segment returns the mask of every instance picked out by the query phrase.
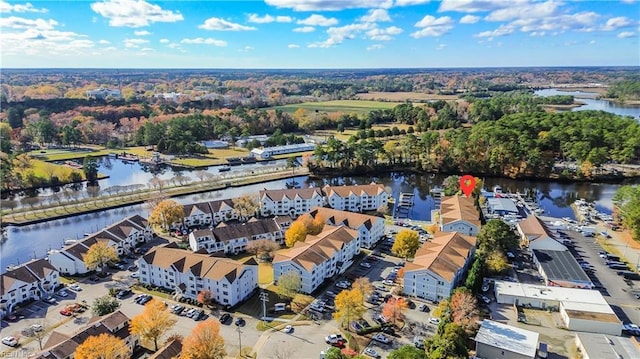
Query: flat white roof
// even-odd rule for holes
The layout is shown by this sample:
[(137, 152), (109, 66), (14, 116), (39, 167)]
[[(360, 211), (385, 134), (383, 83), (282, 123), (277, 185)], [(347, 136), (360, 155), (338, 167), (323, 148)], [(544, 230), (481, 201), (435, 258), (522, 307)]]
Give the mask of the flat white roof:
[(603, 304), (611, 311), (610, 306), (600, 292), (596, 290), (546, 286), (542, 285), (527, 284), (510, 282), (495, 280), (496, 293), (499, 295), (506, 295), (533, 298), (538, 298), (546, 300), (562, 302), (566, 306), (574, 307), (572, 303), (576, 303), (576, 308), (585, 308), (585, 304), (592, 304), (591, 308), (597, 308)]
[(476, 342), (481, 343), (506, 350), (533, 358), (536, 353), (538, 342), (539, 334), (535, 332), (508, 325), (485, 319), (482, 324), (475, 338)]
[(575, 334), (581, 343), (585, 351), (589, 358), (606, 359), (629, 359), (640, 358), (640, 348), (634, 342), (638, 340), (634, 338), (621, 337), (609, 335), (579, 332)]
[(518, 213), (518, 210), (514, 201), (508, 198), (498, 197), (492, 198), (487, 198), (488, 205), (489, 205), (493, 211), (506, 211), (514, 213)]

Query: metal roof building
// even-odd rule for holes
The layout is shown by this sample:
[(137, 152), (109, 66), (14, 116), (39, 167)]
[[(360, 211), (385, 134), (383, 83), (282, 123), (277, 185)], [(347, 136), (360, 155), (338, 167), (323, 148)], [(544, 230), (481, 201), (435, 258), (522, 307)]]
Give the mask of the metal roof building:
[(536, 356), (539, 334), (534, 332), (516, 327), (485, 319), (482, 324), (475, 338), (476, 344), (476, 358), (489, 359), (499, 358), (512, 359), (534, 359)]
[(514, 201), (508, 198), (495, 197), (493, 198), (488, 198), (487, 201), (489, 208), (490, 213), (499, 214), (503, 215), (506, 214), (515, 214), (519, 213), (518, 209)]
[(573, 255), (568, 251), (533, 249), (533, 260), (548, 286), (557, 286), (573, 288), (584, 288), (591, 289), (594, 287), (593, 283), (579, 264)]
[(576, 344), (581, 354), (583, 359), (629, 359), (640, 358), (640, 343), (636, 336), (631, 338), (591, 333), (576, 333)]

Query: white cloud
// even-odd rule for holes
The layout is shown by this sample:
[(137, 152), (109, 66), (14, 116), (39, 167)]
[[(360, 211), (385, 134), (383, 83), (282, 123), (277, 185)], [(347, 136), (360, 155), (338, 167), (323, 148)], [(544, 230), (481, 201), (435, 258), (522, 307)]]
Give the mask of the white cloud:
[(480, 17), (478, 16), (470, 15), (466, 15), (462, 17), (459, 22), (462, 24), (473, 24), (477, 23), (480, 19)]
[(293, 29), (294, 33), (295, 32), (307, 33), (315, 31), (315, 27), (309, 26), (305, 26), (303, 27), (298, 27)]
[(161, 42), (159, 43), (166, 44), (170, 42), (170, 40), (168, 39), (164, 38), (159, 40)]
[(445, 49), (447, 45), (445, 44), (439, 44), (436, 48), (437, 52), (438, 51)]
[(102, 45), (105, 45), (110, 44), (110, 41), (106, 40), (99, 40), (98, 43)]
[(332, 26), (337, 24), (338, 20), (335, 18), (327, 18), (321, 15), (316, 14), (312, 14), (314, 15), (311, 15), (307, 18), (302, 20), (298, 20), (297, 23), (302, 25), (317, 26)]
[(344, 40), (349, 39), (353, 39), (359, 34), (366, 31), (376, 28), (376, 25), (372, 23), (357, 23), (338, 27), (330, 27), (327, 31), (329, 38), (322, 42), (317, 42), (309, 44), (308, 47), (313, 48), (326, 48), (341, 44)]
[(415, 28), (416, 27), (422, 28), (410, 35), (415, 38), (430, 37), (438, 37), (443, 35), (449, 32), (453, 27), (453, 20), (447, 16), (436, 18), (430, 15), (426, 15), (420, 21), (415, 24)]
[(289, 16), (275, 16), (275, 17), (268, 14), (265, 14), (265, 15), (261, 17), (257, 14), (249, 14), (248, 21), (248, 22), (257, 23), (270, 23), (274, 22), (283, 23), (291, 23), (293, 20), (293, 18)]
[(134, 31), (134, 34), (137, 36), (147, 36), (152, 34), (151, 32), (144, 30), (140, 30), (142, 31)]
[(181, 40), (180, 42), (185, 44), (212, 45), (220, 47), (224, 47), (228, 45), (226, 41), (210, 38), (205, 38), (199, 37), (197, 38), (186, 38)]
[(299, 48), (300, 46), (296, 44), (289, 44), (288, 47), (289, 48), (293, 49), (294, 48)]
[(592, 40), (588, 43), (592, 45), (597, 43), (596, 42), (595, 40), (594, 40)]
[(495, 37), (503, 36), (508, 35), (514, 32), (514, 30), (511, 26), (502, 25), (497, 29), (489, 31), (485, 31), (474, 35), (474, 37), (481, 38), (487, 38), (491, 40)]
[(128, 38), (124, 40), (123, 41), (125, 48), (138, 48), (143, 44), (149, 43), (149, 40), (136, 38), (132, 39), (128, 39)]
[(254, 50), (255, 49), (251, 46), (247, 46), (243, 47), (244, 48), (238, 50), (238, 51), (243, 52), (249, 52)]
[(421, 4), (428, 3), (431, 1), (429, 0), (395, 0), (394, 6), (406, 6), (417, 5)]
[(143, 27), (158, 22), (168, 22), (170, 23), (184, 20), (183, 15), (179, 12), (174, 12), (170, 10), (163, 10), (160, 6), (149, 3), (143, 0), (104, 0), (106, 1), (93, 3), (90, 6), (93, 11), (109, 19), (109, 25), (116, 27)]
[(387, 22), (391, 21), (391, 19), (386, 9), (372, 9), (368, 11), (367, 15), (364, 16), (359, 19), (359, 21), (364, 22)]
[(0, 18), (0, 28), (25, 29), (48, 30), (52, 30), (58, 23), (54, 20), (51, 19), (47, 20), (41, 19), (39, 18), (34, 20), (13, 16), (6, 18)]
[(334, 11), (355, 8), (390, 8), (393, 4), (393, 0), (265, 0), (266, 4), (280, 8), (290, 8), (296, 11)]
[(608, 19), (602, 29), (604, 31), (614, 31), (620, 28), (627, 27), (633, 25), (632, 21), (626, 17), (620, 16), (622, 17), (616, 17)]
[(637, 35), (633, 32), (627, 31), (623, 32), (622, 32), (617, 35), (618, 38), (628, 38), (636, 36)]
[(384, 48), (385, 47), (381, 44), (374, 44), (372, 45), (367, 47), (366, 49), (367, 51), (376, 50)]
[(213, 17), (205, 20), (204, 24), (198, 26), (198, 28), (207, 30), (230, 31), (245, 31), (256, 30), (256, 27), (247, 26), (231, 22), (220, 18)]
[(140, 50), (140, 51), (145, 52), (152, 52), (156, 50), (154, 49), (149, 47), (145, 47), (141, 49)]
[(404, 31), (400, 28), (395, 26), (384, 28), (374, 28), (370, 30), (366, 33), (371, 40), (380, 41), (388, 41), (392, 40), (394, 35), (398, 35)]
[(515, 19), (532, 18), (547, 18), (558, 14), (558, 9), (561, 3), (551, 0), (541, 3), (514, 2), (509, 6), (492, 12), (484, 19), (488, 21), (510, 21)]
[(511, 6), (515, 6), (519, 3), (523, 3), (523, 0), (442, 0), (438, 11), (441, 12), (451, 11), (471, 13), (476, 12), (484, 12), (507, 8)]
[(3, 13), (17, 12), (18, 13), (28, 12), (45, 13), (49, 11), (44, 8), (35, 8), (31, 3), (17, 4), (11, 4), (4, 1), (0, 0), (0, 12)]

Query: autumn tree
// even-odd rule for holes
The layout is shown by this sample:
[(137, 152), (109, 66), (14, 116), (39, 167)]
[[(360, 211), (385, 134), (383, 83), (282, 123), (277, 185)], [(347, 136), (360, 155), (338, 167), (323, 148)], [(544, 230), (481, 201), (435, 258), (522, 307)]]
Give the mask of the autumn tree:
[(425, 347), (428, 359), (441, 359), (464, 358), (468, 358), (468, 352), (466, 344), (468, 336), (465, 331), (461, 326), (454, 323), (445, 323), (442, 332), (425, 340)]
[(304, 242), (307, 234), (307, 228), (302, 221), (296, 220), (290, 226), (285, 233), (285, 243), (287, 247), (293, 247), (296, 242)]
[(394, 325), (399, 321), (403, 321), (405, 317), (405, 312), (408, 308), (408, 304), (405, 299), (400, 297), (399, 298), (391, 297), (385, 304), (382, 310), (382, 315), (392, 321)]
[(366, 311), (367, 309), (364, 304), (364, 296), (359, 290), (355, 289), (344, 290), (335, 297), (335, 307), (336, 311), (333, 315), (334, 319), (340, 322), (342, 326), (350, 330), (349, 323), (353, 320), (360, 319)]
[(404, 229), (400, 231), (397, 235), (394, 243), (391, 249), (393, 253), (403, 258), (412, 258), (420, 246), (419, 237), (418, 232), (411, 230)]
[(251, 241), (247, 244), (246, 249), (247, 252), (256, 255), (259, 260), (271, 261), (273, 257), (273, 253), (279, 249), (280, 249), (280, 245), (272, 240), (268, 239), (259, 239), (257, 240)]
[(300, 274), (294, 271), (288, 271), (280, 276), (277, 281), (276, 292), (280, 297), (285, 298), (293, 298), (301, 289), (301, 279)]
[(252, 195), (244, 195), (233, 200), (233, 211), (238, 217), (240, 221), (245, 221), (256, 214), (260, 207), (259, 203), (256, 197)]
[(314, 235), (321, 233), (324, 228), (326, 222), (324, 217), (320, 214), (316, 214), (316, 215), (310, 225), (307, 226), (307, 234)]
[(198, 294), (196, 300), (203, 305), (207, 305), (211, 304), (212, 298), (212, 294), (210, 290), (201, 290)]
[(125, 359), (130, 358), (131, 355), (130, 350), (125, 341), (107, 333), (104, 333), (97, 336), (90, 336), (83, 341), (75, 350), (74, 358), (79, 359)]
[(221, 359), (225, 357), (227, 353), (226, 353), (224, 340), (220, 334), (220, 322), (211, 318), (196, 325), (189, 336), (184, 339), (180, 358), (189, 359)]
[(171, 314), (163, 302), (153, 299), (145, 305), (143, 312), (135, 316), (131, 319), (130, 330), (131, 334), (140, 336), (139, 337), (147, 343), (152, 342), (154, 346), (154, 351), (158, 351), (158, 339), (176, 323), (176, 319)]
[(460, 325), (468, 332), (474, 329), (479, 319), (479, 313), (478, 304), (476, 298), (468, 289), (462, 287), (455, 290), (449, 300), (451, 319), (453, 323)]
[(369, 278), (365, 277), (359, 277), (354, 280), (352, 288), (361, 292), (363, 296), (363, 297), (367, 297), (369, 295), (373, 292), (373, 287), (369, 280)]
[(496, 250), (501, 250), (505, 252), (519, 245), (518, 237), (512, 228), (503, 221), (498, 219), (491, 219), (481, 228), (477, 236), (477, 244), (478, 250), (482, 253), (487, 253)]
[(86, 254), (83, 255), (83, 261), (89, 270), (94, 270), (99, 268), (101, 271), (104, 269), (104, 265), (111, 261), (117, 261), (119, 257), (116, 249), (108, 245), (107, 240), (103, 241), (99, 241), (90, 246)]
[(166, 199), (168, 200), (163, 200), (156, 205), (151, 212), (148, 220), (151, 225), (160, 225), (162, 229), (168, 230), (170, 225), (177, 222), (181, 221), (184, 217), (184, 209), (183, 205), (173, 200)]
[(506, 256), (502, 251), (498, 250), (494, 250), (487, 255), (484, 264), (486, 271), (490, 274), (500, 274), (507, 271), (510, 267), (508, 260)]
[(420, 349), (413, 345), (403, 345), (398, 348), (390, 352), (387, 358), (390, 359), (427, 359), (427, 353), (422, 349)]

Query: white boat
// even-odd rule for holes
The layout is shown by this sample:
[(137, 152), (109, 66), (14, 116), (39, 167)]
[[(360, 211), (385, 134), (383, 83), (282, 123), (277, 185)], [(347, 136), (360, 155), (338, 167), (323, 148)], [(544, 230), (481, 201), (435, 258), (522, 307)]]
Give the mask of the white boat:
[(77, 240), (71, 239), (67, 239), (63, 241), (64, 245), (71, 245), (77, 243)]

